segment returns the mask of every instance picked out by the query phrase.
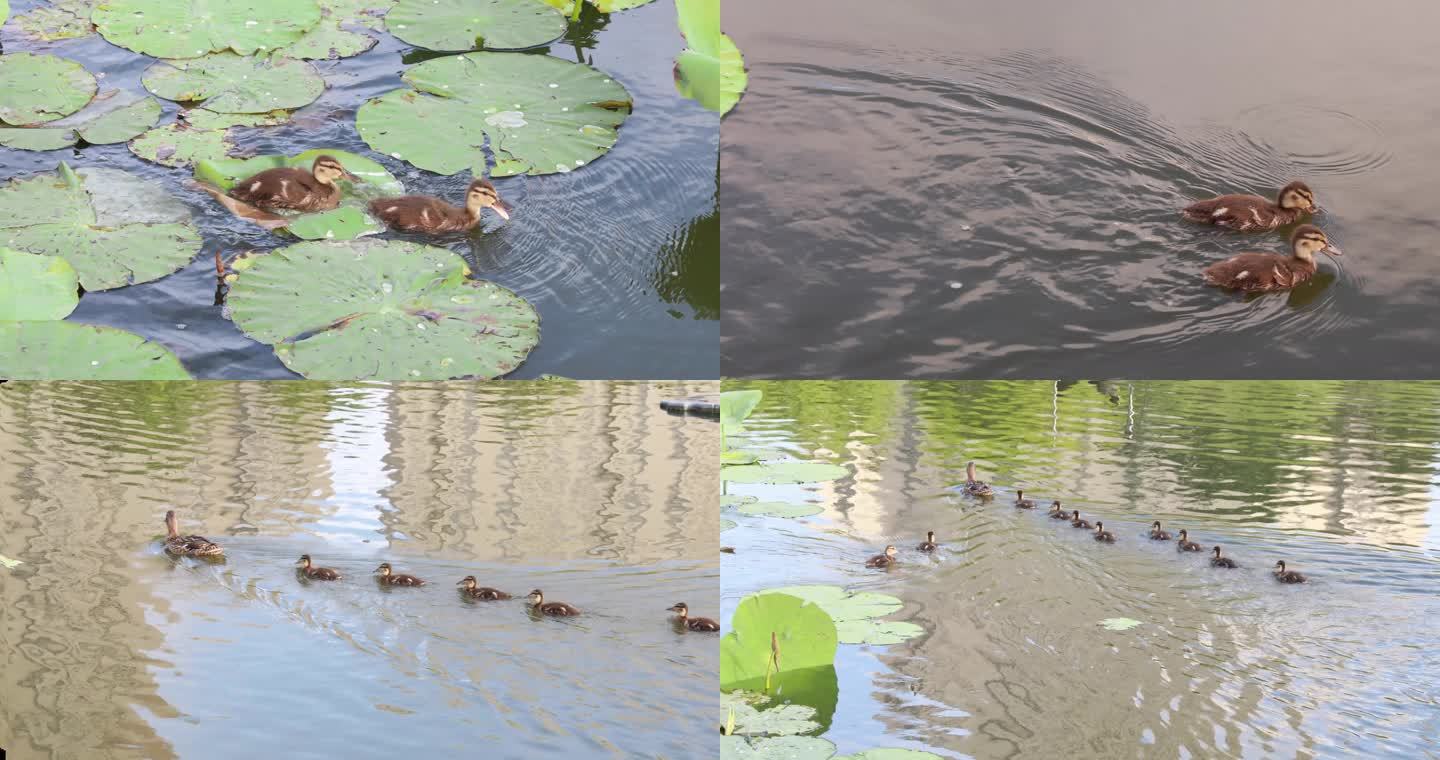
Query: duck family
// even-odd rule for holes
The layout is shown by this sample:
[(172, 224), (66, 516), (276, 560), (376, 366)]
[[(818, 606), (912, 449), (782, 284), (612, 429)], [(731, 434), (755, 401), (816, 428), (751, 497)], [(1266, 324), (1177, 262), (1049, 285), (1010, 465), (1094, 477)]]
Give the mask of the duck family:
[[(1289, 235), (1289, 252), (1245, 252), (1208, 266), (1203, 273), (1204, 282), (1208, 285), (1235, 291), (1260, 293), (1289, 290), (1311, 280), (1319, 269), (1314, 254), (1323, 253), (1334, 258), (1343, 254), (1317, 225), (1307, 223), (1299, 226)], [(1241, 232), (1270, 231), (1299, 222), (1308, 216), (1319, 212), (1314, 193), (1304, 182), (1294, 181), (1282, 188), (1276, 201), (1249, 194), (1228, 194), (1195, 202), (1183, 209), (1181, 215), (1185, 220)]]

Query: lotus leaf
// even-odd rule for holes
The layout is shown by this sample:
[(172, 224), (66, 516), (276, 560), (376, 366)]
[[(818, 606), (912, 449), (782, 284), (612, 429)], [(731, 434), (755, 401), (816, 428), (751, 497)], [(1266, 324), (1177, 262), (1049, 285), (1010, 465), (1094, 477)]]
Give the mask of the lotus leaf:
[(167, 166), (180, 167), (208, 160), (222, 159), (235, 147), (228, 137), (228, 131), (221, 129), (193, 129), (177, 122), (150, 130), (130, 141), (129, 148), (134, 154), (144, 159)]
[(844, 467), (826, 463), (796, 462), (776, 462), (725, 467), (721, 471), (721, 480), (738, 483), (799, 484), (830, 481), (845, 477), (850, 473)]
[(228, 0), (221, 4), (209, 0), (109, 0), (97, 6), (91, 17), (100, 34), (114, 44), (161, 59), (184, 59), (227, 50), (243, 55), (272, 50), (294, 43), (321, 20), (321, 11), (315, 0)]
[(743, 432), (743, 422), (751, 415), (763, 396), (763, 392), (759, 390), (747, 390), (743, 391), (729, 391), (721, 393), (720, 399), (721, 415), (721, 426), (723, 435), (732, 435)]
[(298, 108), (314, 101), (325, 89), (324, 81), (310, 64), (293, 58), (258, 58), (222, 52), (186, 60), (160, 61), (148, 68), (143, 77), (144, 87), (157, 96), (175, 101), (204, 101), (205, 109), (221, 113), (266, 113), (277, 110)]
[[(767, 592), (746, 597), (738, 605), (730, 623), (730, 630), (721, 640), (720, 684), (723, 691), (738, 688), (754, 689), (757, 681), (764, 687), (767, 676), (775, 676), (775, 682), (783, 685), (785, 672), (830, 667), (833, 663), (838, 642), (833, 621), (820, 607), (791, 595)], [(777, 670), (774, 666), (772, 656), (772, 635), (781, 651)]]
[(72, 146), (82, 139), (93, 144), (104, 144), (124, 142), (142, 133), (153, 125), (162, 113), (160, 103), (153, 98), (118, 95), (121, 91), (108, 91), (102, 101), (99, 97), (88, 107), (76, 114), (43, 127), (13, 128), (0, 128), (0, 145), (27, 150), (52, 150)]
[(768, 591), (792, 595), (820, 606), (837, 622), (863, 620), (886, 616), (901, 609), (903, 602), (898, 598), (888, 595), (871, 592), (850, 592), (838, 586), (828, 585), (803, 585), (772, 589)]
[(15, 24), (26, 36), (43, 41), (52, 41), (84, 37), (95, 32), (90, 16), (98, 0), (59, 0), (36, 8), (15, 18)]
[(606, 13), (627, 10), (640, 7), (654, 1), (652, 0), (587, 0), (601, 12)]
[(72, 266), (64, 258), (36, 255), (0, 247), (0, 321), (37, 320), (61, 320), (70, 314), (78, 304), (79, 292), (78, 278)]
[(922, 634), (926, 631), (922, 626), (910, 622), (895, 621), (854, 620), (837, 622), (837, 636), (840, 643), (853, 644), (887, 645), (899, 643)]
[(291, 157), (271, 155), (244, 159), (226, 159), (198, 162), (195, 171), (195, 177), (228, 191), (239, 181), (271, 168), (288, 167), (310, 168), (318, 155), (331, 155), (364, 181), (357, 183), (342, 183), (343, 194), (340, 207), (333, 210), (295, 215), (285, 228), (298, 237), (309, 240), (329, 239), (346, 240), (383, 232), (385, 227), (366, 213), (365, 208), (370, 199), (404, 194), (404, 185), (377, 162), (356, 154), (332, 149), (314, 149)]
[(823, 507), (817, 504), (808, 503), (804, 504), (795, 504), (779, 502), (756, 502), (742, 505), (738, 507), (738, 512), (749, 515), (777, 517), (784, 518), (794, 518), (810, 516), (823, 512)]
[(674, 71), (677, 90), (685, 97), (695, 100), (708, 109), (725, 114), (736, 105), (747, 84), (747, 78), (741, 53), (732, 40), (720, 30), (720, 0), (676, 0), (677, 16), (682, 34), (686, 39), (687, 47), (677, 59)]
[(221, 130), (233, 127), (253, 127), (282, 125), (290, 121), (291, 112), (283, 110), (252, 114), (220, 113), (204, 108), (191, 108), (177, 113), (177, 119), (190, 128), (200, 130)]
[(753, 496), (745, 495), (735, 495), (727, 494), (721, 496), (721, 504), (722, 508), (734, 508), (746, 504), (756, 502), (757, 498)]
[(62, 321), (0, 322), (0, 378), (23, 380), (191, 380), (175, 355), (167, 349), (140, 336), (119, 329)]
[(78, 63), (54, 56), (25, 53), (0, 54), (0, 121), (13, 125), (28, 125), (54, 121), (76, 112), (88, 104), (97, 92), (96, 79)]
[(376, 40), (373, 36), (352, 29), (360, 27), (378, 30), (383, 27), (382, 17), (394, 6), (396, 0), (318, 0), (322, 15), (321, 21), (295, 42), (280, 49), (279, 54), (295, 58), (312, 59), (325, 59), (349, 57), (365, 52), (375, 45)]
[(729, 721), (733, 714), (733, 735), (764, 736), (778, 736), (810, 733), (820, 729), (820, 724), (814, 720), (816, 709), (805, 705), (793, 704), (775, 705), (762, 710), (755, 708), (752, 703), (767, 701), (763, 696), (739, 691), (721, 695), (721, 722)]
[(759, 456), (755, 452), (742, 450), (728, 450), (721, 453), (720, 462), (721, 465), (736, 465), (751, 464), (759, 461)]
[(801, 736), (789, 736), (749, 739), (739, 736), (721, 736), (721, 760), (827, 760), (835, 754), (836, 746), (828, 740), (817, 737)]
[[(522, 173), (535, 175), (569, 171), (584, 166), (607, 152), (618, 139), (618, 130), (631, 109), (630, 95), (621, 85), (595, 69), (548, 56), (480, 52), (431, 60), (409, 69), (401, 78), (415, 89), (398, 89), (363, 104), (357, 113), (356, 128), (372, 148), (428, 170), (449, 175), (467, 170), (476, 175), (507, 176)], [(484, 148), (487, 142), (496, 164), (488, 173)]]
[(188, 209), (155, 184), (115, 169), (83, 169), (76, 173), (63, 164), (56, 175), (44, 174), (17, 180), (0, 189), (0, 245), (37, 254), (65, 257), (76, 270), (81, 284), (87, 291), (103, 290), (157, 279), (184, 267), (201, 247), (201, 238), (191, 224)]
[(399, 0), (386, 17), (387, 28), (397, 37), (417, 47), (446, 51), (464, 51), (480, 49), (511, 50), (541, 46), (564, 36), (568, 21), (557, 9), (537, 0)]
[(721, 522), (720, 531), (723, 532), (733, 528), (737, 526), (736, 522), (726, 519), (722, 519)]
[(311, 379), (439, 380), (466, 377), (494, 378), (514, 370), (539, 340), (539, 316), (529, 304), (511, 291), (492, 283), (469, 279), (465, 260), (449, 250), (400, 241), (304, 242), (271, 253), (249, 254), (237, 259), (228, 301), (232, 321), (251, 338), (273, 345), (278, 358), (294, 371)]
[(74, 129), (38, 127), (25, 128), (21, 127), (12, 128), (0, 127), (0, 145), (21, 150), (40, 151), (55, 150), (75, 145), (78, 140), (78, 135)]
[(941, 756), (929, 752), (916, 750), (892, 748), (869, 749), (852, 755), (836, 756), (833, 760), (942, 760)]

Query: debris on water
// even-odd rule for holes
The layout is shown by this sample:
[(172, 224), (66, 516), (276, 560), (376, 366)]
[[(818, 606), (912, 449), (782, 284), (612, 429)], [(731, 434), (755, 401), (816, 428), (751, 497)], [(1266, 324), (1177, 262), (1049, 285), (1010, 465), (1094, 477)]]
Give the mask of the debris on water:
[(1109, 618), (1098, 622), (1098, 624), (1111, 631), (1124, 631), (1133, 628), (1142, 624), (1141, 621), (1128, 618), (1121, 617), (1119, 618)]
[(963, 287), (962, 283), (958, 281), (952, 281), (947, 284), (952, 289), (959, 289)]

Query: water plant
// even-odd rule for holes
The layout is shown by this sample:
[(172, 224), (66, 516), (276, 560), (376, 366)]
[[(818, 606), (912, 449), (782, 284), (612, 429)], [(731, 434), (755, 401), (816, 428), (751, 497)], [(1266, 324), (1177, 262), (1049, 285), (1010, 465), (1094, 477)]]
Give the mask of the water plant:
[(675, 85), (681, 95), (696, 101), (706, 108), (724, 114), (729, 112), (738, 102), (747, 85), (747, 76), (742, 55), (733, 41), (720, 30), (720, 0), (676, 0), (677, 19), (688, 46), (676, 60), (674, 71)]
[(832, 668), (838, 642), (834, 622), (820, 607), (793, 595), (765, 592), (746, 597), (738, 605), (730, 623), (729, 631), (721, 640), (720, 684), (723, 691), (744, 690), (768, 694), (783, 693), (790, 674), (817, 669)]
[(57, 56), (27, 53), (0, 54), (0, 121), (10, 125), (21, 126), (51, 122), (77, 112), (91, 101), (98, 89), (96, 79), (80, 64)]
[(512, 50), (535, 47), (555, 41), (565, 34), (567, 18), (555, 8), (539, 0), (399, 0), (387, 16), (387, 25), (395, 36), (415, 46), (439, 51)]
[(109, 0), (96, 6), (91, 18), (99, 33), (113, 44), (160, 59), (184, 59), (227, 50), (243, 55), (267, 52), (294, 43), (321, 21), (320, 6), (313, 0), (234, 0), (221, 4), (200, 0)]

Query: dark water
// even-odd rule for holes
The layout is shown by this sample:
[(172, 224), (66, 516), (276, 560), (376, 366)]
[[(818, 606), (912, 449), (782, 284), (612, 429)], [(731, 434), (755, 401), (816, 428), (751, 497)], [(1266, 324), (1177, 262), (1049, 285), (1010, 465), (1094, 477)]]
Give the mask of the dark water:
[[(907, 603), (894, 617), (924, 625), (927, 635), (890, 647), (840, 646), (833, 716), (823, 734), (846, 753), (880, 745), (924, 749), (955, 757), (1440, 757), (1433, 740), (1440, 723), (1434, 621), (1440, 613), (1440, 385), (1400, 383), (910, 383), (749, 382), (766, 396), (746, 429), (758, 444), (851, 467), (854, 477), (809, 487), (734, 486), (730, 492), (823, 504), (824, 513), (800, 521), (725, 515), (741, 524), (721, 536), (737, 553), (724, 559), (722, 605), (726, 619), (744, 594), (785, 585), (822, 582), (893, 594)], [(1044, 505), (1057, 498), (1118, 534), (1118, 543), (1105, 546), (1066, 524), (1011, 507), (1016, 487)], [(1153, 518), (1207, 546), (1220, 543), (1241, 568), (1226, 571), (1143, 536)], [(951, 492), (971, 458), (998, 493), (987, 505)], [(900, 566), (889, 572), (864, 569), (862, 562), (889, 542), (900, 547)], [(1307, 584), (1285, 587), (1267, 575), (1277, 558), (1310, 576)], [(911, 549), (932, 529), (944, 548), (932, 558)], [(1098, 624), (1109, 618), (1131, 618), (1140, 626), (1113, 633)]]
[[(784, 5), (740, 1), (727, 6), (726, 25), (752, 68), (750, 91), (725, 122), (722, 159), (725, 268), (722, 362), (725, 375), (791, 377), (1043, 377), (1051, 374), (1160, 377), (1429, 377), (1440, 369), (1434, 345), (1440, 298), (1440, 215), (1430, 186), (1440, 164), (1439, 105), (1415, 94), (1440, 90), (1440, 65), (1431, 43), (1440, 7), (1413, 3), (1179, 3), (923, 0), (898, 6), (806, 0)], [(1325, 262), (1317, 279), (1294, 292), (1247, 300), (1202, 286), (1200, 272), (1210, 263), (1245, 250), (1288, 251), (1284, 233), (1229, 235), (1179, 222), (1176, 212), (1193, 199), (1223, 192), (1274, 193), (1294, 177), (1309, 181), (1326, 211), (1316, 220), (1346, 252), (1342, 271)]]
[[(607, 18), (588, 9), (582, 23), (547, 52), (566, 61), (581, 58), (625, 84), (636, 105), (614, 150), (585, 170), (562, 175), (500, 179), (496, 184), (516, 213), (508, 224), (487, 218), (485, 235), (473, 244), (465, 240), (442, 243), (468, 258), (477, 276), (503, 284), (531, 301), (542, 316), (542, 340), (514, 378), (552, 374), (580, 378), (712, 378), (717, 376), (719, 233), (716, 200), (717, 117), (675, 93), (671, 72), (675, 54), (684, 48), (671, 3), (658, 2)], [(248, 339), (226, 320), (215, 303), (214, 254), (269, 249), (286, 244), (286, 239), (234, 218), (203, 193), (183, 186), (191, 172), (142, 162), (122, 144), (38, 153), (0, 148), (0, 178), (51, 170), (63, 159), (73, 166), (106, 166), (157, 179), (191, 206), (206, 245), (186, 269), (152, 283), (85, 295), (71, 320), (129, 329), (170, 347), (197, 378), (269, 379), (294, 377), (265, 346)], [(296, 113), (293, 125), (231, 131), (241, 154), (291, 154), (315, 147), (332, 147), (363, 154), (385, 165), (412, 192), (455, 198), (462, 196), (469, 175), (438, 176), (370, 150), (354, 129), (354, 110), (367, 99), (399, 87), (404, 67), (435, 55), (412, 49), (387, 34), (361, 57), (314, 62), (328, 85), (320, 99)], [(102, 87), (144, 92), (139, 79), (153, 59), (111, 45), (97, 36), (45, 45), (26, 41), (10, 25), (2, 37), (5, 52), (40, 51), (74, 59), (99, 76)], [(12, 17), (35, 6), (33, 0), (12, 3)], [(166, 103), (167, 123), (176, 106)]]
[[(693, 747), (715, 745), (717, 638), (674, 631), (664, 609), (680, 599), (712, 616), (718, 604), (716, 422), (660, 412), (659, 399), (714, 391), (715, 383), (626, 384), (342, 385), (304, 383), (10, 383), (0, 387), (0, 554), (21, 564), (0, 569), (0, 742), (16, 758), (462, 757), (483, 746), (487, 756), (695, 757)], [(518, 595), (536, 587), (585, 611), (573, 619), (531, 619), (520, 601), (466, 604), (452, 586), (466, 574)], [(225, 565), (169, 560), (156, 542), (166, 508), (180, 509), (183, 529), (218, 540), (228, 549)], [(423, 588), (380, 589), (369, 576), (381, 560), (432, 582)], [(291, 566), (302, 552), (347, 576), (336, 583), (301, 582)]]

